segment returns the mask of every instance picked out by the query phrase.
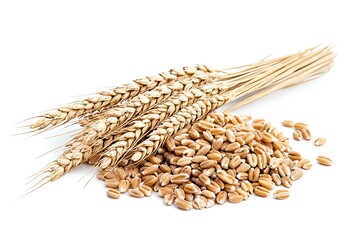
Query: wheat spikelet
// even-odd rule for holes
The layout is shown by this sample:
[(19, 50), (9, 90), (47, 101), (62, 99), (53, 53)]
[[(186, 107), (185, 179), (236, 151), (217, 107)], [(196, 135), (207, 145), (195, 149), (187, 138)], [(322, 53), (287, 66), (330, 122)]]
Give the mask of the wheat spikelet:
[(190, 77), (198, 70), (210, 72), (214, 70), (203, 65), (199, 65), (195, 67), (185, 67), (184, 70), (174, 70), (156, 75), (134, 80), (133, 83), (122, 85), (111, 90), (99, 92), (96, 96), (90, 97), (84, 100), (73, 103), (65, 107), (59, 107), (56, 111), (44, 114), (45, 115), (38, 116), (38, 120), (30, 126), (31, 129), (36, 130), (48, 129), (66, 123), (75, 118), (90, 114), (123, 101), (130, 99), (140, 94), (153, 89), (164, 84), (175, 81), (175, 80)]

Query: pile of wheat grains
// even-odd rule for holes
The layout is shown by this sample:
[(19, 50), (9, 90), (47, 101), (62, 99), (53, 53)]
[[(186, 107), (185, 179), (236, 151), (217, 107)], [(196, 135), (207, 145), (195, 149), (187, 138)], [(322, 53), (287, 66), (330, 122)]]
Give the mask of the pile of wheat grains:
[[(248, 116), (240, 116), (224, 113), (212, 112), (204, 119), (192, 125), (189, 125), (167, 140), (164, 146), (159, 149), (157, 154), (149, 157), (139, 164), (130, 164), (125, 167), (107, 168), (98, 173), (98, 178), (105, 180), (105, 186), (109, 188), (107, 193), (109, 197), (117, 199), (122, 194), (128, 192), (130, 196), (139, 198), (149, 196), (156, 191), (164, 200), (165, 205), (174, 205), (183, 210), (210, 208), (216, 203), (221, 205), (227, 202), (238, 203), (248, 199), (253, 193), (261, 197), (268, 197), (275, 188), (281, 188), (273, 192), (274, 198), (283, 200), (289, 197), (288, 188), (292, 187), (292, 182), (300, 179), (303, 175), (303, 170), (309, 170), (313, 164), (307, 159), (303, 158), (300, 153), (292, 150), (288, 139), (265, 119), (252, 119)], [(327, 166), (324, 156), (318, 156), (318, 162)], [(310, 133), (306, 124), (300, 128), (295, 124), (300, 130), (306, 129), (306, 132)]]
[[(30, 132), (40, 133), (68, 123), (77, 124), (80, 130), (73, 135), (62, 154), (33, 176), (35, 183), (29, 190), (29, 193), (65, 175), (74, 168), (83, 164), (90, 164), (99, 172), (98, 177), (106, 182), (109, 198), (119, 198), (121, 194), (127, 192), (134, 197), (150, 196), (155, 190), (162, 197), (167, 205), (175, 204), (182, 209), (201, 209), (229, 201), (234, 203), (246, 200), (251, 193), (266, 198), (276, 186), (290, 187), (292, 182), (302, 177), (302, 169), (311, 169), (311, 163), (296, 152), (291, 150), (288, 139), (274, 127), (263, 119), (252, 120), (248, 117), (243, 117), (222, 113), (216, 113), (217, 109), (234, 100), (242, 99), (227, 110), (229, 111), (253, 101), (275, 91), (303, 83), (321, 76), (331, 68), (335, 55), (328, 46), (320, 46), (281, 57), (229, 69), (217, 70), (205, 65), (189, 66), (134, 80), (132, 83), (119, 86), (36, 117), (34, 122), (30, 124)], [(311, 133), (306, 124), (284, 121), (284, 125), (294, 128), (294, 138), (298, 140), (311, 140)], [(285, 190), (279, 190), (273, 195), (278, 199), (286, 199), (290, 194)], [(320, 164), (331, 165), (331, 159), (320, 155), (317, 160)], [(319, 147), (327, 141), (319, 137), (314, 144)]]

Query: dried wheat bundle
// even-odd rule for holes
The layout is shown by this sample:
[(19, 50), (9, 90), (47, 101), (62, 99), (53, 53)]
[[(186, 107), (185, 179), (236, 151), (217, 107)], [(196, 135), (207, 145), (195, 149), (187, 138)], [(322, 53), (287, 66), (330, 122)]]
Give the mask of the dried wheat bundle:
[[(333, 62), (334, 55), (329, 47), (316, 47), (275, 59), (261, 61), (255, 64), (217, 71), (199, 64), (196, 68), (185, 68), (181, 71), (172, 71), (168, 74), (161, 74), (154, 78), (147, 78), (143, 79), (144, 84), (135, 83), (131, 85), (125, 85), (118, 89), (126, 89), (126, 93), (116, 94), (103, 94), (109, 99), (100, 104), (90, 104), (88, 108), (83, 107), (91, 101), (82, 101), (83, 108), (67, 108), (72, 111), (63, 111), (59, 110), (54, 114), (45, 115), (32, 126), (35, 129), (46, 129), (50, 126), (57, 126), (77, 117), (82, 117), (83, 130), (78, 134), (67, 145), (67, 149), (61, 157), (47, 166), (34, 177), (39, 180), (32, 190), (58, 178), (66, 173), (72, 168), (90, 160), (101, 169), (140, 162), (151, 156), (171, 137), (188, 126), (204, 118), (213, 111), (227, 103), (238, 99), (242, 100), (229, 109), (230, 110), (248, 103), (277, 90), (291, 86), (316, 78), (330, 69)], [(133, 86), (133, 91), (129, 86)]]

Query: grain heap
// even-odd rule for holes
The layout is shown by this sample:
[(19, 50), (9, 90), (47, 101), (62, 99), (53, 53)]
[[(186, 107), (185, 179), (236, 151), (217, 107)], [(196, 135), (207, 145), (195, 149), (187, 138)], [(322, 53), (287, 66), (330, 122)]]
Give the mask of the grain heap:
[[(97, 176), (106, 180), (106, 186), (110, 188), (107, 194), (113, 198), (118, 198), (120, 194), (128, 191), (131, 196), (138, 197), (148, 196), (156, 190), (165, 200), (166, 204), (170, 205), (174, 202), (182, 209), (211, 207), (215, 202), (223, 205), (227, 199), (231, 202), (239, 202), (248, 198), (251, 193), (265, 197), (278, 185), (289, 187), (293, 181), (302, 177), (302, 169), (309, 169), (312, 164), (298, 153), (291, 150), (288, 140), (274, 127), (264, 120), (253, 120), (224, 113), (216, 113), (215, 110), (229, 102), (238, 99), (242, 100), (231, 107), (229, 111), (248, 103), (277, 90), (302, 83), (320, 76), (329, 70), (332, 66), (334, 55), (329, 47), (316, 47), (275, 59), (261, 61), (255, 64), (223, 70), (216, 70), (204, 65), (183, 68), (136, 80), (131, 84), (126, 84), (51, 112), (37, 117), (37, 121), (30, 126), (33, 132), (41, 132), (60, 126), (76, 119), (81, 129), (66, 145), (66, 149), (62, 155), (34, 176), (35, 184), (30, 192), (64, 175), (72, 169), (84, 163), (90, 163), (101, 172)], [(294, 138), (309, 140), (312, 136), (306, 125), (294, 125), (289, 121), (284, 124), (295, 128)], [(274, 193), (276, 198), (283, 199), (288, 198), (288, 191), (280, 190)], [(318, 162), (324, 165), (331, 165), (330, 159), (320, 155)], [(320, 138), (314, 142), (318, 147), (326, 142)]]
[[(231, 114), (214, 112), (209, 114), (205, 119), (198, 122), (181, 130), (174, 136), (168, 139), (163, 147), (159, 148), (156, 155), (152, 155), (139, 164), (126, 164), (126, 167), (112, 167), (102, 170), (98, 175), (98, 179), (103, 179), (108, 190), (108, 196), (112, 198), (119, 198), (121, 194), (129, 192), (130, 196), (139, 198), (149, 196), (154, 192), (158, 192), (159, 196), (164, 198), (165, 205), (171, 205), (175, 203), (177, 207), (184, 210), (209, 208), (216, 204), (224, 204), (227, 200), (232, 203), (237, 203), (247, 199), (253, 193), (261, 197), (268, 197), (271, 191), (277, 186), (288, 188), (292, 187), (292, 182), (300, 179), (303, 175), (303, 170), (309, 170), (313, 164), (307, 159), (303, 158), (300, 153), (292, 150), (286, 137), (268, 122), (263, 119), (252, 119), (248, 116), (239, 117)], [(280, 189), (274, 192), (274, 198), (283, 200), (289, 197), (289, 191), (285, 189)], [(320, 164), (325, 165), (327, 157), (321, 156), (317, 158)]]

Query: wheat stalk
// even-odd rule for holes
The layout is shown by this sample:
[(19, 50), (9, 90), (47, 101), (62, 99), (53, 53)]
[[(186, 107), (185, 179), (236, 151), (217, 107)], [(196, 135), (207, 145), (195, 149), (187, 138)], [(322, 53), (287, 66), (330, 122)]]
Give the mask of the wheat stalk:
[(30, 129), (37, 130), (47, 129), (64, 124), (75, 118), (84, 116), (114, 105), (118, 103), (133, 98), (139, 94), (153, 89), (164, 84), (175, 81), (179, 79), (191, 77), (197, 70), (212, 72), (213, 70), (203, 65), (198, 65), (195, 67), (185, 67), (184, 70), (170, 70), (170, 72), (166, 72), (156, 75), (134, 80), (132, 84), (126, 84), (107, 91), (100, 92), (95, 96), (89, 97), (81, 101), (75, 102), (67, 106), (59, 108), (55, 111), (38, 116), (35, 118), (39, 118), (36, 122), (30, 125)]

